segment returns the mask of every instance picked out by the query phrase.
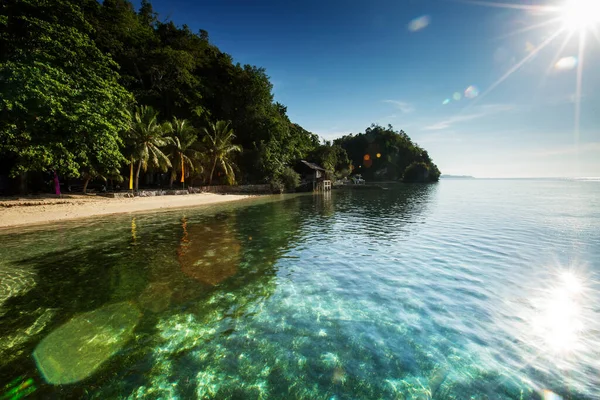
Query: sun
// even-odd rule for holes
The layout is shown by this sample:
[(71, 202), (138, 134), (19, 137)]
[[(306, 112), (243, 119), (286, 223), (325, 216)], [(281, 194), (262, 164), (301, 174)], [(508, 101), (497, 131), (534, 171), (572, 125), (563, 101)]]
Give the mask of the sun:
[(600, 0), (567, 0), (563, 7), (561, 7), (561, 19), (565, 29), (572, 31), (576, 31), (590, 28), (600, 24)]
[[(528, 16), (537, 19), (541, 19), (541, 22), (533, 22), (520, 29), (508, 33), (505, 37), (526, 33), (530, 35), (532, 31), (540, 29), (556, 29), (551, 33), (546, 32), (539, 40), (539, 44), (528, 51), (527, 55), (517, 62), (483, 92), (476, 100), (479, 101), (528, 63), (532, 61), (536, 55), (558, 39), (563, 43), (558, 44), (558, 49), (543, 79), (553, 70), (561, 70), (576, 69), (576, 78), (574, 102), (575, 109), (574, 124), (574, 141), (578, 143), (580, 130), (581, 104), (583, 86), (583, 67), (585, 55), (589, 50), (589, 39), (596, 39), (600, 44), (600, 0), (538, 0), (536, 5), (524, 4), (524, 0), (511, 0), (514, 2), (487, 0), (455, 0), (479, 6), (516, 10), (524, 17)], [(562, 54), (568, 51), (574, 52), (568, 48), (573, 39), (578, 41), (577, 54)]]

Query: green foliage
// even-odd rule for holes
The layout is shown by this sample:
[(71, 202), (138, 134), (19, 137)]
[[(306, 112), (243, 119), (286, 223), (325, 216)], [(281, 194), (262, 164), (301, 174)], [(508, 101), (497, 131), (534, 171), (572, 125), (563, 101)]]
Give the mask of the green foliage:
[(178, 27), (170, 21), (160, 23), (149, 2), (143, 2), (138, 14), (127, 0), (105, 0), (102, 5), (90, 6), (90, 21), (96, 29), (96, 40), (100, 48), (110, 54), (119, 64), (123, 85), (133, 93), (140, 104), (151, 105), (166, 118), (189, 118), (196, 127), (207, 126), (211, 121), (220, 120), (231, 121), (231, 127), (236, 133), (233, 143), (244, 149), (237, 160), (243, 172), (242, 181), (266, 181), (281, 173), (284, 167), (304, 157), (319, 144), (318, 137), (290, 121), (286, 114), (286, 106), (274, 102), (271, 83), (265, 69), (249, 65), (234, 64), (231, 56), (222, 52), (209, 42), (207, 31), (192, 33), (187, 26)]
[(148, 106), (138, 106), (134, 111), (131, 124), (128, 133), (127, 139), (132, 158), (138, 163), (135, 181), (135, 190), (137, 191), (139, 187), (139, 177), (140, 169), (146, 171), (149, 165), (165, 171), (172, 165), (168, 157), (160, 149), (173, 144), (173, 140), (165, 135), (170, 130), (171, 126), (166, 124), (159, 124), (158, 119), (158, 113)]
[(427, 182), (429, 179), (429, 169), (428, 165), (423, 162), (419, 162), (415, 161), (408, 166), (405, 170), (402, 177), (402, 182)]
[(280, 175), (280, 179), (286, 191), (291, 192), (295, 191), (300, 184), (301, 178), (299, 174), (291, 167), (286, 167)]
[(126, 128), (129, 118), (126, 111), (132, 98), (118, 82), (119, 76), (115, 71), (116, 65), (98, 49), (90, 37), (91, 29), (77, 3), (67, 1), (33, 0), (5, 0), (0, 13), (6, 18), (0, 19), (0, 156), (15, 160), (11, 170), (12, 176), (22, 172), (55, 169), (64, 174), (77, 175), (86, 170), (109, 170), (118, 168), (124, 159), (120, 152), (121, 140), (118, 133)]
[(309, 155), (310, 160), (316, 163), (329, 171), (333, 172), (345, 170), (349, 169), (351, 164), (346, 150), (337, 144), (332, 144), (328, 140), (325, 144), (317, 146)]
[[(346, 135), (333, 142), (345, 149), (352, 163), (355, 167), (354, 172), (358, 172), (367, 180), (395, 180), (402, 179), (408, 166), (415, 163), (423, 163), (427, 170), (427, 181), (435, 181), (439, 179), (440, 172), (429, 156), (427, 152), (411, 140), (409, 136), (403, 131), (395, 131), (391, 125), (384, 127), (373, 124), (363, 133)], [(409, 178), (421, 168), (415, 166), (408, 173)]]
[(173, 117), (173, 121), (164, 125), (171, 141), (168, 147), (169, 157), (172, 165), (170, 179), (171, 188), (178, 172), (181, 172), (182, 165), (190, 172), (203, 169), (200, 161), (202, 156), (198, 148), (198, 141), (195, 129), (191, 125), (187, 120), (183, 120)]
[(210, 172), (208, 185), (211, 185), (216, 167), (220, 168), (229, 184), (235, 183), (235, 174), (234, 169), (236, 166), (232, 158), (234, 153), (242, 151), (241, 147), (232, 143), (235, 136), (233, 130), (230, 126), (229, 122), (223, 121), (218, 121), (201, 129), (204, 135), (203, 142), (205, 151), (210, 160)]
[[(295, 181), (288, 167), (301, 159), (309, 159), (342, 177), (351, 173), (353, 164), (368, 179), (400, 179), (408, 166), (415, 161), (426, 163), (430, 179), (437, 180), (439, 173), (426, 151), (414, 144), (404, 132), (373, 125), (363, 133), (346, 136), (331, 143), (320, 144), (319, 137), (289, 120), (286, 106), (274, 101), (272, 84), (264, 68), (234, 63), (232, 57), (210, 43), (207, 31), (193, 32), (188, 28), (158, 17), (149, 0), (142, 0), (138, 12), (129, 0), (4, 0), (0, 8), (0, 153), (13, 176), (21, 172), (57, 169), (62, 175), (79, 176), (87, 180), (114, 174), (125, 160), (135, 159), (137, 191), (140, 171), (155, 168), (165, 171), (170, 168), (171, 184), (184, 163), (191, 174), (200, 172), (204, 163), (208, 182), (212, 183), (215, 173), (231, 184), (238, 178), (244, 182), (279, 182), (291, 188)], [(202, 128), (203, 138), (198, 138), (193, 127)], [(363, 161), (364, 154), (370, 154), (371, 163), (367, 166)], [(127, 112), (135, 101), (139, 106), (133, 113)], [(162, 124), (157, 115), (171, 122)]]

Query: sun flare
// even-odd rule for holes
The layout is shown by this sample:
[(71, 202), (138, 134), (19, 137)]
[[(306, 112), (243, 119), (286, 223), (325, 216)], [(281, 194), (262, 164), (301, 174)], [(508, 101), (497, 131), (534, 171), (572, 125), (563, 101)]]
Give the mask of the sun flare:
[[(559, 71), (576, 70), (574, 97), (574, 128), (573, 135), (575, 144), (579, 143), (581, 111), (581, 103), (583, 88), (583, 66), (586, 53), (590, 51), (589, 46), (589, 39), (594, 39), (600, 44), (600, 0), (545, 0), (536, 5), (524, 4), (520, 2), (498, 2), (491, 0), (457, 0), (466, 2), (474, 5), (515, 10), (520, 13), (522, 17), (530, 17), (537, 20), (532, 22), (521, 28), (507, 33), (504, 37), (512, 37), (519, 34), (526, 34), (531, 35), (533, 31), (542, 30), (547, 31), (538, 37), (539, 44), (528, 47), (526, 55), (512, 66), (480, 95), (476, 101), (480, 101), (525, 65), (531, 62), (535, 57), (556, 40), (560, 41), (554, 58), (542, 79), (543, 83), (552, 70)], [(568, 48), (572, 41), (578, 41), (577, 49)]]
[(596, 0), (567, 0), (561, 10), (561, 18), (564, 28), (570, 31), (579, 31), (600, 25), (600, 1)]

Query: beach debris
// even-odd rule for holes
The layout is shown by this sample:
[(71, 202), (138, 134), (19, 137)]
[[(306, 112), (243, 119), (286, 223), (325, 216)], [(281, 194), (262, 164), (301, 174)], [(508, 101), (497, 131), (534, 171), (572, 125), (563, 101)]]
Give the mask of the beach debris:
[(93, 311), (77, 315), (66, 323), (53, 331), (40, 342), (34, 351), (33, 355), (40, 373), (48, 383), (57, 385), (74, 383), (82, 380), (93, 374), (107, 360), (120, 350), (131, 337), (134, 329), (141, 316), (139, 309), (132, 302), (122, 302), (104, 306)]

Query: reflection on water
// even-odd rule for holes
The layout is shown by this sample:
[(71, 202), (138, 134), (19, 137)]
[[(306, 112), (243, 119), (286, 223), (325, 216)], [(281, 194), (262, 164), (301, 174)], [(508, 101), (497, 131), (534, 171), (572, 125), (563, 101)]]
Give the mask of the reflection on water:
[(9, 298), (17, 296), (31, 289), (36, 284), (35, 277), (35, 272), (30, 269), (17, 266), (12, 266), (0, 265), (0, 316), (7, 311), (3, 307), (4, 304)]
[[(25, 231), (3, 237), (0, 291), (4, 314), (0, 316), (0, 375), (5, 393), (50, 397), (125, 398), (247, 398), (560, 399), (594, 399), (600, 382), (598, 284), (594, 279), (600, 257), (599, 191), (570, 186), (580, 200), (572, 210), (562, 196), (569, 190), (544, 185), (534, 187), (482, 182), (443, 182), (438, 185), (401, 185), (386, 191), (354, 191), (286, 197), (282, 202), (263, 198), (246, 206), (233, 204), (129, 217), (107, 217), (78, 226), (76, 222), (48, 231)], [(572, 259), (582, 260), (588, 267), (575, 269)], [(517, 199), (513, 193), (533, 192)], [(550, 269), (545, 266), (562, 264), (566, 267)]]
[(582, 283), (579, 277), (568, 271), (562, 271), (555, 277), (556, 281), (542, 291), (543, 296), (538, 299), (532, 299), (532, 303), (536, 309), (536, 313), (533, 322), (534, 331), (544, 342), (549, 352), (564, 353), (577, 351), (582, 346), (581, 339), (581, 333), (585, 329), (582, 319), (582, 304), (584, 293)]
[(236, 235), (234, 218), (226, 215), (222, 218), (218, 218), (208, 223), (199, 224), (188, 226), (188, 221), (184, 218), (182, 224), (183, 234), (178, 252), (178, 260), (181, 266), (181, 270), (187, 275), (203, 283), (215, 285), (236, 274), (240, 263), (242, 246)]

